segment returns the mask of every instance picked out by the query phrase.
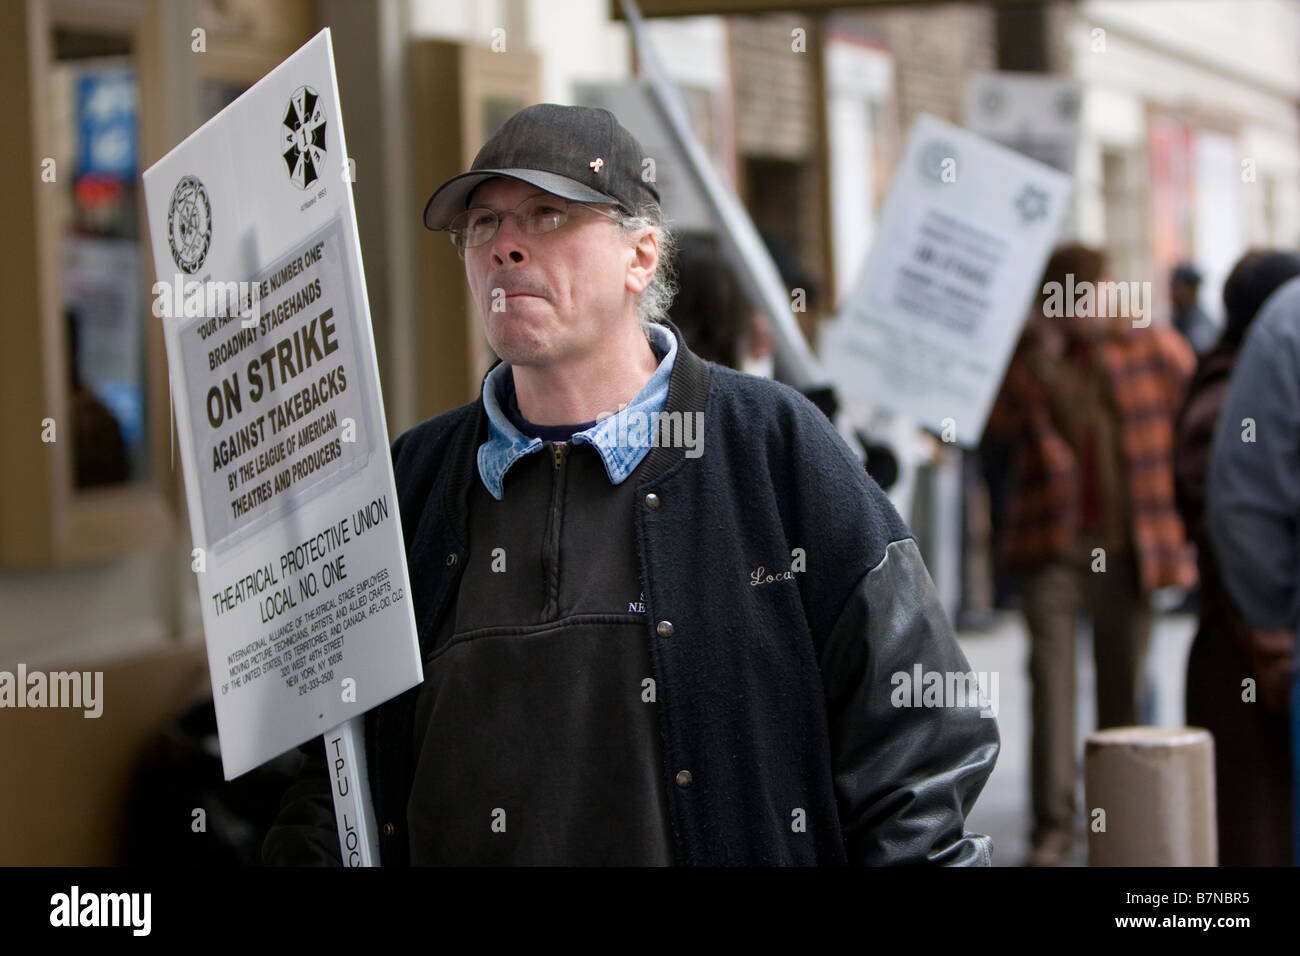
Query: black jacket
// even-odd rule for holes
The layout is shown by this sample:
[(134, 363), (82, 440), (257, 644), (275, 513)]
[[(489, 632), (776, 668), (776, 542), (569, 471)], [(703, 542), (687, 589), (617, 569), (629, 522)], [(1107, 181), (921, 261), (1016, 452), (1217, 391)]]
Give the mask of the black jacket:
[[(970, 673), (909, 530), (821, 412), (791, 388), (704, 362), (689, 351), (680, 344), (665, 408), (705, 412), (702, 455), (688, 458), (680, 448), (654, 447), (643, 465), (629, 523), (636, 538), (663, 742), (663, 779), (679, 864), (988, 864), (991, 840), (965, 831), (965, 818), (994, 766), (1000, 742), (995, 724), (973, 700), (962, 706), (951, 697)], [(425, 422), (400, 436), (391, 446), (420, 646), (427, 653), (467, 560), (466, 497), (488, 424), (481, 399)], [(384, 865), (405, 865), (410, 859), (405, 813), (413, 776), (412, 742), (415, 688), (366, 714), (367, 758)], [(263, 849), (266, 863), (340, 863), (323, 747), (314, 742), (312, 764), (288, 793)], [(924, 675), (926, 687), (948, 686), (949, 700), (909, 688)]]

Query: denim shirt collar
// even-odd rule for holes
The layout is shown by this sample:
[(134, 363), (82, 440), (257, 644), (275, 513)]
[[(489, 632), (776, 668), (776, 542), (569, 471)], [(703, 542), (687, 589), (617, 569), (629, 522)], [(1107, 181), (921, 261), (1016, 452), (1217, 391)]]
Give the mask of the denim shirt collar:
[[(629, 477), (653, 446), (654, 427), (628, 429), (629, 416), (637, 412), (645, 416), (641, 421), (654, 421), (666, 401), (670, 377), (677, 352), (677, 339), (668, 328), (652, 322), (647, 330), (652, 345), (664, 355), (656, 370), (633, 400), (621, 410), (598, 421), (590, 429), (572, 435), (573, 444), (590, 444), (601, 457), (611, 484), (617, 485)], [(478, 448), (477, 461), (480, 476), (489, 493), (498, 501), (502, 500), (504, 476), (518, 459), (542, 449), (543, 439), (526, 437), (510, 421), (500, 405), (513, 381), (506, 381), (512, 375), (511, 366), (502, 361), (485, 377), (483, 391), (483, 401), (489, 422), (488, 439)]]

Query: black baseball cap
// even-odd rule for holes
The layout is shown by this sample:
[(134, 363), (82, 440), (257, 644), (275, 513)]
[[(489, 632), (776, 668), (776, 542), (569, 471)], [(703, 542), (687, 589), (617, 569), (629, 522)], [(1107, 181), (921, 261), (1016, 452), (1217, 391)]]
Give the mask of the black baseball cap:
[(464, 210), (474, 189), (489, 178), (502, 177), (521, 181), (571, 201), (614, 204), (633, 215), (641, 205), (660, 202), (656, 186), (643, 177), (644, 150), (608, 109), (548, 104), (533, 105), (511, 116), (478, 152), (469, 171), (451, 178), (436, 190), (425, 207), (422, 221), (431, 230), (445, 229), (456, 215)]

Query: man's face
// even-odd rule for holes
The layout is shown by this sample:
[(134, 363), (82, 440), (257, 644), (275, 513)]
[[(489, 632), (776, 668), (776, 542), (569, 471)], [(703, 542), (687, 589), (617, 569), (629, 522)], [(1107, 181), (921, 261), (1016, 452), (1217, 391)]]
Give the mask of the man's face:
[[(597, 350), (615, 322), (624, 321), (631, 303), (648, 282), (634, 246), (623, 234), (623, 226), (589, 209), (570, 202), (568, 222), (555, 231), (538, 235), (525, 234), (512, 216), (505, 217), (492, 241), (464, 250), (467, 280), (491, 347), (504, 361), (517, 366), (549, 366), (587, 357)], [(476, 188), (468, 205), (501, 211), (512, 210), (529, 197), (546, 194), (536, 187), (515, 180), (495, 178)]]

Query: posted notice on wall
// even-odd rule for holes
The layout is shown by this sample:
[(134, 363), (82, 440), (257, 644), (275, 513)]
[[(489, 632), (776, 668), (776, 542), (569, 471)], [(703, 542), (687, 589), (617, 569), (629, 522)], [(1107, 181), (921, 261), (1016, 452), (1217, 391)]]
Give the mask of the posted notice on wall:
[(153, 310), (164, 326), (176, 429), (194, 542), (193, 567), (198, 582), (225, 776), (229, 780), (416, 685), (422, 674), (352, 195), (329, 30), (323, 31), (143, 174), (156, 273)]
[(977, 443), (1061, 225), (1072, 186), (1072, 177), (934, 117), (922, 114), (914, 126), (893, 181), (859, 285), (841, 316), (828, 328), (820, 344), (828, 372), (840, 391), (909, 417), (947, 439), (969, 447)]

